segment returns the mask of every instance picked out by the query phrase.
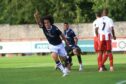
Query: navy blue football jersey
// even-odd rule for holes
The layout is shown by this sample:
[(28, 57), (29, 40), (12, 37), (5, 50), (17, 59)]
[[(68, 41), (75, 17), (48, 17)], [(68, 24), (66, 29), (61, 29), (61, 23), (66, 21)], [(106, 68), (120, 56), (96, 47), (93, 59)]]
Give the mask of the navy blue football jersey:
[(74, 37), (76, 36), (73, 30), (69, 28), (70, 29), (65, 30), (64, 33), (65, 36), (70, 45), (75, 45)]
[(54, 25), (52, 25), (50, 29), (46, 29), (45, 27), (41, 27), (49, 43), (53, 45), (58, 45), (62, 43), (62, 41), (60, 37), (60, 35), (63, 33)]

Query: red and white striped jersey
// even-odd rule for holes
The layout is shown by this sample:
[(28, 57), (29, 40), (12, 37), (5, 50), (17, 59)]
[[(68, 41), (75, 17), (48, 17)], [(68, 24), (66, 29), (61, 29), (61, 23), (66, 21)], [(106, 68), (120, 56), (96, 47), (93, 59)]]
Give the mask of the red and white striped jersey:
[[(106, 16), (101, 17), (98, 21), (98, 24), (95, 26), (99, 28), (98, 29), (99, 39), (101, 40), (105, 39), (103, 40), (110, 40), (111, 39), (110, 34), (112, 34), (112, 26), (114, 28), (113, 20), (110, 18)], [(104, 34), (104, 39), (103, 37)]]

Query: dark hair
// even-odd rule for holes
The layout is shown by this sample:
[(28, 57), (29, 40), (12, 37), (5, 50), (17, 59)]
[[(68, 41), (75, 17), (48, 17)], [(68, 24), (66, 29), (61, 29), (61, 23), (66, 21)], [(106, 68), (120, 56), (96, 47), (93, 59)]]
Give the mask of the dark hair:
[(41, 21), (44, 25), (44, 20), (49, 20), (50, 24), (53, 25), (54, 23), (54, 19), (51, 15), (47, 15), (47, 16), (42, 17)]
[(104, 8), (102, 11), (102, 13), (106, 14), (107, 16), (109, 12), (108, 8)]
[(97, 10), (95, 14), (97, 15), (95, 16), (101, 17), (102, 15), (102, 10), (100, 9), (98, 10)]
[(63, 23), (68, 25), (70, 23), (67, 22), (65, 22)]

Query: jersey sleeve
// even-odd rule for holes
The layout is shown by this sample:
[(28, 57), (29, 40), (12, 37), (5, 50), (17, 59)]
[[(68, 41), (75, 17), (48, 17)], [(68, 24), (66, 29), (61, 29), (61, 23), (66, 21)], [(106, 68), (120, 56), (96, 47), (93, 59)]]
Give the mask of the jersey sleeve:
[(93, 23), (93, 29), (97, 28), (96, 27), (96, 19)]
[(100, 17), (99, 19), (95, 20), (93, 24), (94, 25), (94, 29), (99, 28), (101, 21)]
[(69, 32), (71, 33), (71, 37), (75, 37), (76, 35), (74, 31), (72, 30)]
[(99, 27), (99, 25), (98, 21), (96, 22), (95, 23), (95, 29)]

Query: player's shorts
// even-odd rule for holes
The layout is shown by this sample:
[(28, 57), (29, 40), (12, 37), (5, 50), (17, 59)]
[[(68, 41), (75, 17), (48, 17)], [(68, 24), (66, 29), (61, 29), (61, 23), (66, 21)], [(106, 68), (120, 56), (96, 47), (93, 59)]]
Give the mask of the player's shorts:
[(49, 44), (49, 48), (51, 52), (55, 52), (56, 53), (60, 56), (64, 56), (62, 57), (67, 56), (67, 53), (64, 47), (64, 44), (62, 43), (58, 45), (55, 45)]
[(74, 54), (73, 53), (73, 49), (75, 49), (79, 50), (80, 53), (81, 51), (81, 50), (79, 46), (73, 45), (69, 47), (67, 46), (65, 46), (65, 48), (68, 54), (69, 55), (73, 56)]
[(96, 35), (94, 38), (94, 48), (95, 52), (98, 52), (98, 37)]
[[(107, 51), (111, 51), (112, 49), (112, 43), (111, 39), (107, 40), (103, 39), (102, 41), (99, 40), (99, 43), (98, 50)], [(103, 34), (103, 38), (105, 37)]]
[(72, 45), (72, 47), (71, 45), (72, 49), (75, 49), (79, 50), (80, 53), (81, 51), (80, 47), (76, 45)]

